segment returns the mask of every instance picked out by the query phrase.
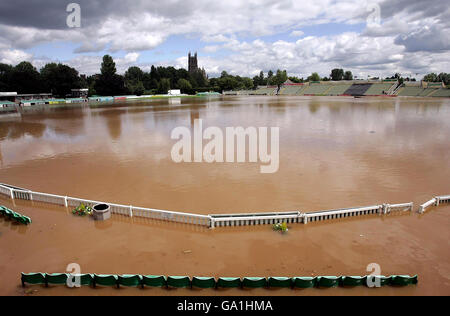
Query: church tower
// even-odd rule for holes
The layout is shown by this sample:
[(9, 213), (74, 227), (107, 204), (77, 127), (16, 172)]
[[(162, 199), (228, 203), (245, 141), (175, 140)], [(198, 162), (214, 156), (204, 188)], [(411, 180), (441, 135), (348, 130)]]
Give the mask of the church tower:
[(197, 51), (193, 57), (191, 54), (191, 52), (189, 52), (188, 57), (188, 69), (189, 73), (194, 73), (198, 71), (198, 66), (197, 53)]

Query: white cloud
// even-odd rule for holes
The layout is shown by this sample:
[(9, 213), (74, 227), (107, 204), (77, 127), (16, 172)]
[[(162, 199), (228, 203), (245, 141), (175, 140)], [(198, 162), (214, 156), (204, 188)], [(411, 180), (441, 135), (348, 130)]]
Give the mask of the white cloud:
[[(394, 72), (424, 73), (434, 69), (447, 70), (450, 50), (450, 9), (444, 2), (436, 1), (401, 0), (397, 1), (365, 0), (324, 0), (302, 1), (281, 0), (276, 2), (269, 0), (251, 1), (231, 0), (224, 2), (201, 0), (173, 0), (162, 2), (145, 1), (131, 2), (111, 0), (108, 5), (98, 7), (98, 1), (80, 2), (81, 6), (87, 16), (80, 29), (31, 27), (23, 25), (22, 20), (16, 24), (0, 24), (0, 61), (15, 64), (21, 59), (32, 60), (36, 66), (46, 62), (45, 58), (39, 59), (23, 50), (40, 44), (55, 41), (71, 42), (77, 44), (77, 57), (63, 61), (75, 67), (82, 73), (94, 74), (100, 70), (101, 57), (80, 53), (108, 51), (126, 56), (122, 58), (115, 58), (119, 72), (125, 71), (128, 66), (135, 64), (149, 70), (150, 64), (140, 63), (140, 51), (156, 49), (172, 35), (180, 35), (206, 43), (199, 58), (200, 66), (204, 66), (210, 75), (218, 75), (222, 70), (241, 75), (256, 75), (261, 70), (287, 69), (291, 74), (306, 76), (315, 70), (323, 76), (336, 66), (351, 70), (356, 74), (376, 74), (390, 75)], [(306, 26), (333, 23), (337, 25), (364, 23), (371, 12), (366, 9), (372, 4), (380, 4), (382, 17), (380, 26), (370, 25), (360, 32), (342, 32), (336, 35), (312, 36), (308, 33)], [(182, 57), (157, 63), (187, 68), (187, 58)], [(257, 37), (270, 34), (275, 38), (277, 33), (290, 34), (289, 39), (266, 41)], [(210, 56), (219, 51), (224, 52), (219, 59)], [(36, 15), (46, 11), (42, 8)]]
[(32, 55), (20, 50), (16, 49), (2, 49), (4, 50), (0, 50), (0, 63), (10, 64), (14, 65), (19, 63), (22, 61), (29, 61), (32, 59)]
[(296, 37), (300, 37), (304, 35), (304, 32), (300, 30), (295, 30), (297, 31), (292, 31), (290, 34), (290, 36)]

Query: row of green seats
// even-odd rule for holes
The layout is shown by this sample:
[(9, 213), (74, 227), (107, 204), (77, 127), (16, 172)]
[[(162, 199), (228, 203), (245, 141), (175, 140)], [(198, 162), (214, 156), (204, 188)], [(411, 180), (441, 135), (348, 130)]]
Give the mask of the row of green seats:
[[(73, 281), (78, 281), (80, 285), (84, 285), (96, 287), (97, 285), (104, 286), (140, 286), (186, 288), (262, 288), (266, 287), (275, 288), (301, 288), (324, 287), (349, 286), (349, 287), (367, 285), (369, 277), (372, 284), (400, 286), (405, 286), (418, 283), (418, 279), (417, 275), (412, 277), (408, 275), (395, 275), (387, 277), (383, 276), (340, 276), (296, 277), (292, 278), (286, 277), (270, 277), (267, 279), (263, 277), (244, 277), (242, 280), (238, 277), (220, 277), (217, 281), (212, 277), (193, 277), (192, 280), (187, 276), (168, 276), (138, 275), (132, 275), (82, 274), (77, 276), (78, 280), (72, 277)], [(50, 284), (67, 284), (67, 280), (72, 275), (65, 273), (21, 273), (22, 287), (26, 284), (44, 284), (47, 286)]]
[(31, 223), (32, 222), (30, 218), (24, 215), (18, 213), (4, 206), (0, 206), (0, 215), (7, 217), (10, 219), (14, 220), (19, 223), (27, 225)]

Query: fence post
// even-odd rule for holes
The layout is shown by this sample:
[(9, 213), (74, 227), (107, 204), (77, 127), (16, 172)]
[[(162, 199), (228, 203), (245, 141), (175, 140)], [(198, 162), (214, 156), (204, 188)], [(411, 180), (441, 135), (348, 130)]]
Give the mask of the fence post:
[(134, 217), (133, 216), (132, 206), (130, 204), (130, 208), (129, 213), (130, 217)]
[(30, 189), (29, 194), (30, 200), (33, 201), (33, 197), (32, 192)]
[(65, 206), (67, 209), (68, 205), (67, 196), (65, 196), (64, 199)]
[(210, 228), (213, 229), (215, 228), (215, 222), (213, 218), (211, 216), (210, 219)]
[(13, 190), (11, 187), (10, 190), (11, 199), (14, 200), (14, 195)]
[(439, 206), (440, 202), (440, 201), (439, 197), (435, 197), (436, 203), (435, 202), (436, 206)]

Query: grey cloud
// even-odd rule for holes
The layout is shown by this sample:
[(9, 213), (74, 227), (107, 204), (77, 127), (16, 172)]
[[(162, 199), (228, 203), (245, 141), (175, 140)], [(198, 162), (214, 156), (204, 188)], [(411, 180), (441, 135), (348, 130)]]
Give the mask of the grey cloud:
[(181, 18), (189, 16), (195, 11), (197, 1), (189, 0), (180, 1), (176, 0), (157, 1), (153, 0), (147, 1), (139, 0), (135, 1), (117, 0), (73, 0), (69, 1), (53, 0), (39, 0), (35, 1), (25, 0), (17, 0), (9, 1), (0, 1), (0, 18), (1, 24), (15, 26), (32, 27), (40, 29), (63, 29), (67, 28), (66, 21), (68, 14), (65, 9), (69, 3), (78, 3), (81, 9), (82, 27), (100, 24), (107, 18), (114, 18), (125, 17), (145, 12), (150, 12), (157, 15), (170, 18)]
[(445, 1), (439, 0), (398, 0), (394, 1), (390, 0), (384, 0), (380, 5), (382, 18), (389, 18), (399, 14), (404, 13), (414, 20), (418, 20), (423, 19), (429, 17), (438, 17), (447, 13), (448, 11), (448, 5), (445, 4)]
[(450, 50), (450, 29), (442, 30), (440, 26), (432, 26), (430, 27), (424, 27), (416, 31), (406, 35), (400, 35), (395, 38), (395, 44), (399, 45), (403, 45), (408, 52), (417, 52), (422, 51), (437, 52)]

